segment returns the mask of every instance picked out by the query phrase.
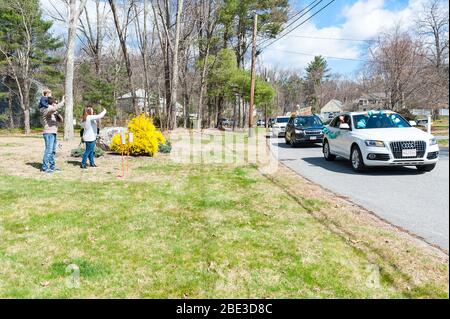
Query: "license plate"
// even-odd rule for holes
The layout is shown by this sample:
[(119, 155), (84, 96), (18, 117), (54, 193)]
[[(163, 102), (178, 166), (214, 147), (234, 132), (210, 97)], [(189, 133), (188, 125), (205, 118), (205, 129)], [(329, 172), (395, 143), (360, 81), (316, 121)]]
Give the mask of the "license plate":
[(417, 157), (417, 150), (415, 149), (406, 149), (408, 150), (403, 150), (402, 152), (402, 156), (405, 157)]
[(317, 140), (317, 137), (316, 136), (312, 136), (311, 135), (310, 140)]

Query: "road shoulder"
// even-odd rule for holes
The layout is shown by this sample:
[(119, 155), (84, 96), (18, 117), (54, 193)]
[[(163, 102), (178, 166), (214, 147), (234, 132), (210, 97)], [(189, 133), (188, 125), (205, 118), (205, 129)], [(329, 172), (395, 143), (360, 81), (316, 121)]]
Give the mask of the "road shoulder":
[(378, 265), (384, 276), (396, 286), (411, 292), (412, 296), (424, 289), (429, 289), (438, 294), (443, 291), (448, 291), (448, 252), (430, 244), (400, 228), (395, 226), (380, 218), (373, 213), (354, 203), (308, 180), (280, 163), (280, 168), (276, 175), (265, 175), (271, 181), (286, 192), (290, 197), (294, 199), (316, 219), (326, 227), (341, 237), (350, 246), (361, 254), (371, 263)]

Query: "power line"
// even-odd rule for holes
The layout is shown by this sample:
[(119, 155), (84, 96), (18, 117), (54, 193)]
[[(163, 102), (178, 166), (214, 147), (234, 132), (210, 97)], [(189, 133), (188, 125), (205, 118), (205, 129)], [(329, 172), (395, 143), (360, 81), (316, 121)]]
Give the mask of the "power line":
[[(358, 62), (376, 64), (389, 64), (393, 62), (375, 60), (370, 60), (351, 58), (345, 58), (341, 57), (329, 56), (324, 55), (307, 53), (301, 52), (284, 50), (272, 49), (271, 50), (270, 48), (266, 50), (298, 55), (311, 56), (315, 57), (320, 55), (324, 58), (332, 60), (340, 60)], [(407, 64), (402, 66), (410, 68), (416, 68), (420, 69), (426, 67), (423, 65), (418, 65), (414, 64), (414, 65)]]
[[(372, 61), (360, 59), (350, 58), (336, 57), (332, 56), (328, 56), (320, 55), (323, 57), (327, 59), (331, 59), (342, 60), (358, 62), (366, 62), (370, 63), (374, 61)], [(317, 56), (317, 54), (313, 54), (301, 52), (297, 52), (285, 50), (271, 49), (267, 49), (267, 50), (285, 53), (298, 55), (311, 56)]]
[(287, 37), (300, 38), (312, 39), (323, 40), (343, 41), (358, 42), (374, 42), (377, 40), (366, 39), (368, 40), (359, 39), (341, 38), (323, 37), (310, 36), (302, 35), (287, 35)]
[[(271, 42), (267, 45), (260, 49), (260, 52), (268, 47), (272, 45), (286, 36), (290, 33), (297, 29), (311, 19), (324, 10), (334, 2), (336, 1), (334, 0), (332, 0), (316, 12), (310, 16), (310, 17), (303, 21), (295, 27), (290, 30), (285, 34), (283, 35)], [(305, 14), (312, 10), (315, 6), (314, 7), (307, 11)]]
[[(291, 20), (295, 19), (298, 15), (305, 11), (305, 10), (316, 2), (320, 0), (314, 0), (311, 3), (302, 9), (300, 10), (291, 17), (288, 19), (286, 23), (287, 23)], [(287, 28), (282, 28), (285, 29)], [(324, 0), (321, 0), (322, 1)]]
[[(296, 19), (283, 28), (281, 32), (279, 33), (282, 33), (288, 29), (288, 28), (294, 24), (299, 20), (305, 15), (313, 9), (323, 1), (324, 0), (313, 0), (311, 3), (299, 11), (292, 17), (285, 23), (287, 23), (291, 20), (293, 19), (300, 14), (302, 15), (300, 16)], [(259, 42), (259, 46), (272, 40), (271, 38), (263, 40), (260, 44)], [(309, 8), (310, 8), (307, 12), (303, 12)], [(313, 5), (315, 6), (311, 8), (310, 7)], [(317, 3), (315, 2), (320, 1)]]

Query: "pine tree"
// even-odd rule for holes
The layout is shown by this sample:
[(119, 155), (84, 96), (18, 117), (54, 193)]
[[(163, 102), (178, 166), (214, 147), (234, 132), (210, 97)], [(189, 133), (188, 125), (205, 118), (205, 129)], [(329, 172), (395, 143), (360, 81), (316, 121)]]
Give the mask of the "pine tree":
[(31, 93), (36, 92), (36, 83), (43, 81), (53, 82), (61, 77), (54, 67), (60, 60), (50, 54), (62, 46), (62, 43), (56, 38), (51, 35), (49, 31), (53, 22), (43, 20), (39, 0), (0, 0), (0, 68), (5, 69), (14, 84), (13, 90), (18, 98), (19, 103), (24, 116), (24, 122), (25, 134), (30, 134), (30, 102), (33, 98)]
[(313, 61), (309, 63), (306, 69), (307, 74), (305, 84), (306, 102), (308, 106), (312, 106), (314, 111), (317, 112), (319, 107), (323, 104), (321, 91), (323, 82), (329, 78), (329, 70), (327, 62), (322, 56), (316, 56)]

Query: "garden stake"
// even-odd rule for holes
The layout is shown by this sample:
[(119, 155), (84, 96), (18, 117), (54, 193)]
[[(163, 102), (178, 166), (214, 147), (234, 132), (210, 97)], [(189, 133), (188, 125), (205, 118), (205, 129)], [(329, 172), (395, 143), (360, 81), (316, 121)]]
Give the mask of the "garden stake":
[[(128, 174), (129, 164), (129, 158), (130, 154), (130, 150), (128, 147), (127, 152), (127, 158), (126, 167), (126, 171)], [(129, 132), (128, 137), (128, 143), (130, 143), (130, 146), (132, 142), (133, 144), (134, 138), (133, 133)]]
[(126, 143), (125, 137), (125, 133), (124, 131), (121, 135), (121, 149), (122, 167), (122, 175), (118, 175), (118, 178), (124, 178), (125, 176), (125, 171), (124, 154), (124, 146)]

